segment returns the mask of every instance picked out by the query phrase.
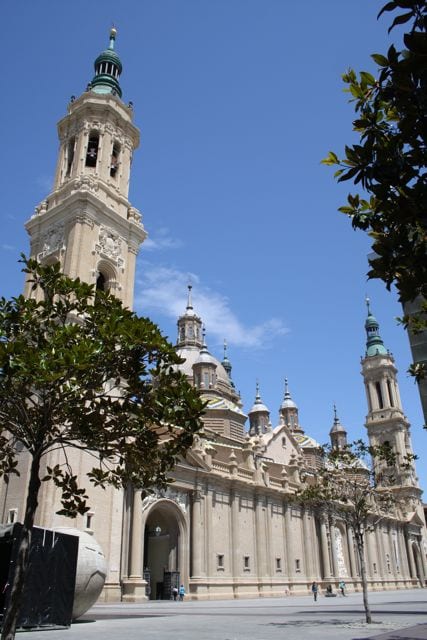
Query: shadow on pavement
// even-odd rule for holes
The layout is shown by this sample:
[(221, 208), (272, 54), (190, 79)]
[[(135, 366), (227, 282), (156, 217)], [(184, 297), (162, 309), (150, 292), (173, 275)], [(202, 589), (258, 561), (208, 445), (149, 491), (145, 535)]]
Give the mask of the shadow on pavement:
[(99, 613), (94, 617), (88, 618), (82, 617), (72, 623), (73, 625), (78, 624), (82, 624), (95, 622), (99, 620), (132, 619), (137, 619), (156, 618), (165, 617), (165, 614), (124, 614), (126, 615), (111, 613), (112, 614), (104, 613)]

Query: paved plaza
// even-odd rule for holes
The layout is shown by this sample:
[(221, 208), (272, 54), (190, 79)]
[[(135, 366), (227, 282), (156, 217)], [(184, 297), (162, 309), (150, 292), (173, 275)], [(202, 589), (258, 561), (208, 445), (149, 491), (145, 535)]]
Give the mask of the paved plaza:
[(286, 596), (278, 598), (224, 601), (192, 602), (151, 601), (143, 604), (100, 604), (95, 606), (80, 620), (67, 629), (61, 629), (23, 632), (31, 635), (31, 640), (192, 640), (308, 640), (356, 640), (364, 638), (375, 638), (379, 640), (410, 640), (427, 639), (427, 590), (416, 590), (379, 592), (369, 594), (374, 621), (370, 626), (365, 623), (361, 593), (351, 594), (346, 597), (327, 598), (319, 596), (318, 602), (314, 603), (311, 596)]

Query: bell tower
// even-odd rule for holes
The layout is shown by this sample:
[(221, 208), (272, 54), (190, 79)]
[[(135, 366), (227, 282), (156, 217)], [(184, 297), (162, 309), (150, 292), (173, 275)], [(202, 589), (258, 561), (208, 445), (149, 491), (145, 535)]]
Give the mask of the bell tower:
[[(53, 190), (36, 208), (35, 213), (25, 225), (30, 237), (30, 256), (44, 263), (60, 262), (61, 270), (67, 275), (95, 285), (100, 289), (108, 289), (128, 307), (132, 308), (136, 255), (146, 236), (139, 211), (130, 204), (128, 196), (132, 156), (139, 143), (139, 132), (133, 123), (132, 103), (125, 105), (121, 99), (122, 93), (119, 82), (122, 66), (120, 59), (115, 50), (116, 28), (111, 28), (109, 47), (94, 60), (95, 75), (80, 98), (71, 98), (67, 114), (57, 125), (60, 144)], [(28, 284), (25, 293), (29, 294)]]
[[(416, 475), (415, 465), (412, 460), (413, 452), (410, 434), (410, 426), (404, 414), (401, 402), (397, 377), (397, 371), (392, 354), (386, 349), (380, 335), (378, 322), (371, 312), (369, 300), (367, 300), (368, 313), (365, 325), (367, 337), (365, 356), (362, 360), (362, 374), (364, 379), (368, 405), (368, 412), (365, 425), (367, 429), (370, 445), (376, 446), (388, 443), (396, 456), (396, 464), (394, 469), (390, 470), (394, 478), (393, 491), (405, 499), (407, 509), (414, 511), (421, 511), (421, 492)], [(381, 464), (379, 471), (384, 471)]]

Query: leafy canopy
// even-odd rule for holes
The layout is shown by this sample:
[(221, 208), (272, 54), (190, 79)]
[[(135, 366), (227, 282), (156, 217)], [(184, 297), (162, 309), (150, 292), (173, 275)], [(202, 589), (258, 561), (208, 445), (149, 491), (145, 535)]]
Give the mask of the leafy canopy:
[(74, 447), (93, 455), (93, 467), (88, 476), (93, 485), (122, 487), (131, 482), (137, 487), (165, 486), (169, 470), (191, 444), (194, 436), (201, 428), (201, 417), (204, 406), (197, 392), (175, 366), (182, 361), (154, 323), (123, 307), (121, 302), (108, 292), (95, 292), (93, 286), (61, 275), (58, 265), (43, 266), (33, 260), (23, 259), (26, 272), (32, 284), (32, 298), (0, 299), (0, 473), (7, 483), (10, 475), (18, 473), (17, 452), (23, 446), (33, 458), (41, 459), (47, 452), (57, 449), (63, 450), (64, 464), (46, 469), (43, 481), (53, 480), (62, 490), (62, 513), (73, 517), (88, 510), (86, 491), (78, 486), (77, 478), (67, 460), (67, 449)]
[(398, 11), (388, 31), (399, 25), (409, 26), (409, 31), (403, 35), (404, 48), (399, 52), (392, 44), (386, 54), (373, 54), (372, 58), (378, 66), (377, 78), (363, 70), (359, 75), (353, 69), (342, 75), (354, 105), (356, 117), (352, 129), (358, 134), (359, 142), (345, 147), (345, 155), (341, 160), (333, 151), (323, 160), (323, 164), (339, 166), (334, 176), (340, 181), (352, 181), (363, 188), (369, 195), (349, 194), (347, 204), (339, 210), (350, 217), (354, 228), (367, 231), (373, 239), (374, 258), (370, 259), (369, 278), (381, 278), (389, 289), (394, 284), (403, 303), (421, 297), (421, 301), (427, 299), (427, 114), (427, 3), (422, 0), (395, 0), (386, 4), (379, 13)]

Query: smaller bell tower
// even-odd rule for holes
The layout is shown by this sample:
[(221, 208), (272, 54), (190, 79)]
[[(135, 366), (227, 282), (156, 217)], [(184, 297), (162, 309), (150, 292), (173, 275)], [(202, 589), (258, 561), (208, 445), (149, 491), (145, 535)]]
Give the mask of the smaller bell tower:
[(84, 93), (78, 98), (71, 97), (67, 114), (57, 125), (60, 144), (53, 190), (37, 207), (26, 228), (30, 236), (30, 256), (46, 263), (59, 262), (62, 271), (67, 275), (95, 285), (100, 289), (108, 289), (128, 307), (132, 308), (136, 256), (146, 234), (141, 222), (141, 214), (129, 202), (128, 197), (132, 156), (139, 143), (139, 132), (133, 123), (132, 104), (125, 105), (121, 99), (122, 93), (119, 82), (122, 66), (120, 59), (115, 50), (116, 28), (111, 28), (109, 47), (97, 57), (94, 64), (95, 74)]

